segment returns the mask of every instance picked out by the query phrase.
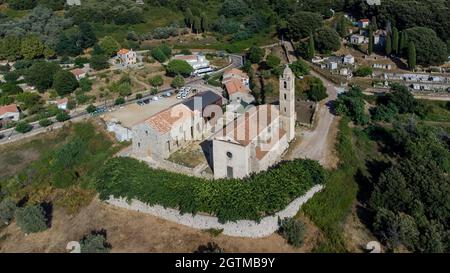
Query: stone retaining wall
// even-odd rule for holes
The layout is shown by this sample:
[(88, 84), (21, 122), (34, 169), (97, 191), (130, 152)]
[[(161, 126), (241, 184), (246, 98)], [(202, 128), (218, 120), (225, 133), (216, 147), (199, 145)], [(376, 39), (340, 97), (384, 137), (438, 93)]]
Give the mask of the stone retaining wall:
[(133, 199), (130, 203), (125, 200), (127, 199), (110, 197), (107, 203), (123, 208), (149, 214), (183, 225), (199, 229), (223, 229), (223, 234), (231, 236), (256, 238), (268, 236), (272, 234), (278, 230), (278, 218), (282, 218), (292, 217), (296, 215), (302, 205), (305, 203), (317, 193), (323, 189), (324, 185), (317, 185), (312, 188), (302, 196), (294, 200), (283, 210), (271, 216), (264, 217), (259, 223), (248, 220), (242, 220), (235, 222), (228, 222), (224, 224), (219, 223), (218, 218), (212, 216), (185, 214), (181, 214), (177, 209), (165, 208), (159, 205), (150, 206), (138, 200)]

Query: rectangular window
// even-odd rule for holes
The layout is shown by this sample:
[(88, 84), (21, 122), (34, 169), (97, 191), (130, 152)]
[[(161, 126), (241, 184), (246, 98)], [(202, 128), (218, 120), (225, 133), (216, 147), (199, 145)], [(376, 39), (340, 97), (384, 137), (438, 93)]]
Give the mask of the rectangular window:
[(233, 167), (229, 166), (227, 166), (227, 178), (233, 178)]

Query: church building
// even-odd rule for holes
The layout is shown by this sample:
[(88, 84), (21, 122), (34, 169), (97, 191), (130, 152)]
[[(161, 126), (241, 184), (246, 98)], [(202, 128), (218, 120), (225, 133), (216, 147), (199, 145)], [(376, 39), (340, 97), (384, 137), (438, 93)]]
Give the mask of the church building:
[(280, 77), (280, 91), (279, 106), (267, 104), (253, 107), (218, 131), (212, 138), (213, 154), (212, 152), (214, 175), (215, 178), (243, 178), (253, 173), (266, 170), (271, 166), (279, 162), (282, 155), (287, 149), (290, 143), (295, 137), (296, 112), (295, 107), (295, 77), (289, 66), (286, 66), (283, 73)]

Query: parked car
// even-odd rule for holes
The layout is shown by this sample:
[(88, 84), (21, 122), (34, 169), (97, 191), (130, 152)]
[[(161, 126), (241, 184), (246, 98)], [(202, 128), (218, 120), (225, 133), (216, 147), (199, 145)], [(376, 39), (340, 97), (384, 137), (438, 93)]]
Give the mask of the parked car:
[(173, 96), (172, 95), (172, 93), (171, 92), (167, 92), (162, 96), (167, 97)]
[(157, 96), (153, 96), (152, 99), (154, 101), (158, 101), (159, 99), (159, 97)]

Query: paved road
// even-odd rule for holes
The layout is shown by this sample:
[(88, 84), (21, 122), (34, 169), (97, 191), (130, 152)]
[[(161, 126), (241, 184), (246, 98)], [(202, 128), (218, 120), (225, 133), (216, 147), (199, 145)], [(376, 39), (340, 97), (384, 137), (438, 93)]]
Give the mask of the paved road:
[[(0, 136), (4, 136), (0, 140), (0, 145), (3, 144), (9, 143), (33, 136), (43, 132), (49, 131), (61, 128), (64, 123), (56, 122), (50, 126), (45, 128), (41, 127), (38, 122), (29, 123), (33, 126), (32, 131), (24, 134), (16, 132), (14, 128), (7, 129), (0, 131)], [(75, 113), (72, 112), (70, 121), (75, 122), (81, 121), (87, 119), (91, 115), (84, 110), (81, 110)], [(242, 56), (236, 55), (230, 55), (231, 60), (231, 64), (224, 69), (241, 67), (243, 64), (243, 60)], [(204, 83), (203, 79), (199, 77), (193, 77), (186, 80), (186, 85), (199, 85)], [(96, 105), (97, 106), (105, 106), (108, 110), (117, 108), (117, 107), (112, 100), (111, 102), (107, 102)], [(132, 98), (124, 102), (126, 103), (120, 106), (124, 106), (138, 102), (136, 98)], [(159, 92), (159, 94), (163, 94), (170, 91), (175, 91), (172, 87)], [(146, 99), (154, 96), (149, 92), (148, 94), (144, 94), (142, 99)], [(223, 69), (216, 72), (214, 73), (221, 73)], [(51, 119), (55, 122), (54, 118)]]
[(311, 75), (320, 78), (323, 82), (327, 89), (328, 97), (326, 100), (320, 103), (315, 119), (317, 120), (317, 124), (313, 130), (301, 131), (301, 141), (292, 151), (288, 159), (301, 158), (307, 158), (320, 161), (318, 162), (328, 168), (336, 167), (337, 159), (333, 153), (334, 147), (334, 139), (336, 131), (335, 129), (337, 124), (336, 116), (331, 113), (329, 106), (331, 101), (337, 98), (337, 86), (313, 71), (311, 71)]

